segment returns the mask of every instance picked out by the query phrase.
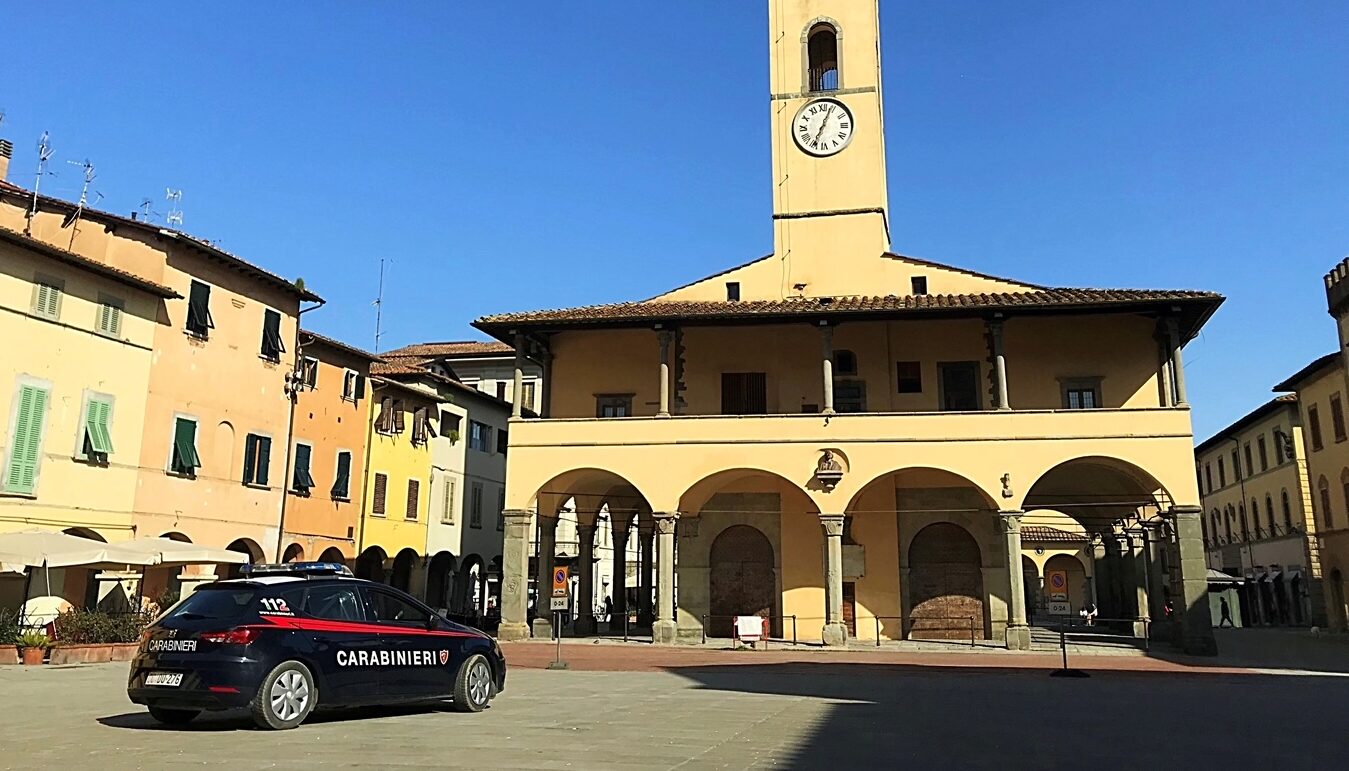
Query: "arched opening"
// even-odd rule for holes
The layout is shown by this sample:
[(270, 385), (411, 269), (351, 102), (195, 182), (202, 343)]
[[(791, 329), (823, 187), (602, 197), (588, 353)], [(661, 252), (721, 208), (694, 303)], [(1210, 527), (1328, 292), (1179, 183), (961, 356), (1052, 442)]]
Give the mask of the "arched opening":
[(777, 594), (773, 547), (767, 537), (758, 529), (747, 525), (734, 525), (722, 531), (712, 543), (709, 560), (709, 617), (708, 635), (716, 637), (731, 637), (735, 616), (757, 615), (772, 619), (776, 616)]
[(911, 606), (908, 625), (912, 639), (968, 639), (972, 630), (984, 629), (986, 622), (980, 546), (965, 528), (949, 522), (938, 522), (925, 527), (914, 536), (908, 554)]
[(191, 543), (191, 539), (187, 535), (174, 531), (170, 531), (162, 534), (158, 537), (184, 543)]
[(90, 529), (81, 527), (66, 528), (63, 532), (64, 534), (106, 543), (106, 539), (96, 532)]
[(1251, 518), (1254, 525), (1256, 539), (1262, 537), (1261, 526), (1261, 521), (1258, 501), (1253, 497), (1250, 502)]
[(361, 553), (356, 562), (355, 575), (359, 578), (384, 583), (386, 579), (384, 566), (388, 556), (383, 549), (377, 546), (371, 546)]
[(1272, 497), (1267, 494), (1265, 498), (1265, 507), (1268, 530), (1270, 537), (1274, 537), (1277, 533), (1275, 513)]
[(810, 28), (807, 36), (808, 78), (807, 91), (818, 92), (838, 90), (841, 86), (839, 62), (839, 33), (835, 26), (827, 22), (819, 22)]
[(426, 586), (426, 603), (438, 611), (447, 612), (451, 606), (450, 598), (452, 594), (454, 573), (456, 568), (454, 556), (448, 552), (440, 552), (433, 557), (428, 566)]
[(304, 560), (304, 550), (300, 543), (293, 543), (284, 550), (282, 562), (286, 563), (295, 562)]
[(320, 554), (319, 562), (345, 564), (346, 562), (346, 557), (340, 549), (336, 547), (329, 547)]
[(410, 592), (413, 573), (416, 563), (419, 558), (416, 552), (409, 547), (400, 551), (395, 558), (389, 578), (390, 586), (405, 592)]
[[(249, 564), (258, 563), (263, 560), (263, 552), (260, 546), (250, 538), (240, 538), (230, 543), (225, 549), (245, 555)], [(217, 566), (217, 576), (224, 578), (236, 578), (242, 575), (242, 566), (235, 564)]]
[(1329, 484), (1326, 478), (1323, 476), (1318, 479), (1317, 485), (1319, 502), (1321, 509), (1322, 527), (1327, 530), (1333, 528), (1333, 514), (1331, 508), (1331, 500)]
[(1285, 528), (1286, 533), (1291, 533), (1294, 528), (1288, 491), (1285, 489), (1281, 491), (1281, 505)]
[[(65, 569), (64, 580), (64, 593), (68, 600), (82, 608), (96, 608), (99, 603), (100, 588), (96, 576), (99, 571), (85, 568), (73, 567)], [(106, 543), (105, 538), (91, 529), (80, 527), (64, 529), (63, 534)]]
[(1025, 606), (1028, 618), (1034, 618), (1045, 611), (1044, 600), (1039, 569), (1034, 560), (1023, 554), (1022, 559), (1023, 589), (1025, 600)]
[(485, 573), (485, 568), (483, 558), (475, 553), (464, 557), (461, 563), (457, 582), (456, 603), (452, 609), (463, 622), (476, 625), (481, 614), (481, 602), (483, 601), (481, 580)]
[(1059, 554), (1052, 557), (1045, 563), (1045, 570), (1047, 574), (1051, 571), (1060, 571), (1067, 574), (1066, 587), (1067, 601), (1074, 613), (1083, 608), (1091, 601), (1090, 594), (1090, 586), (1083, 563), (1078, 559), (1068, 555)]

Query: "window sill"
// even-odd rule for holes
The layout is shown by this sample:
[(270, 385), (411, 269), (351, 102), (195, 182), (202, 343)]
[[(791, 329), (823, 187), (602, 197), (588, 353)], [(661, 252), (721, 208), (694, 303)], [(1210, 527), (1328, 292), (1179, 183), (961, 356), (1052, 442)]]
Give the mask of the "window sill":
[(37, 493), (28, 493), (13, 491), (0, 491), (0, 498), (8, 498), (32, 500), (37, 500)]
[(287, 491), (290, 494), (299, 497), (307, 498), (311, 497), (311, 491), (306, 489), (293, 489), (293, 488)]
[(205, 332), (196, 332), (189, 329), (184, 329), (184, 335), (194, 341), (203, 343), (209, 341), (209, 334)]
[(281, 361), (279, 357), (275, 358), (262, 354), (259, 354), (258, 358), (263, 361), (275, 365), (279, 365)]
[(84, 465), (93, 467), (104, 468), (110, 467), (110, 462), (106, 459), (96, 459), (87, 457), (73, 456), (71, 461)]
[(372, 512), (370, 516), (375, 518), (386, 519), (387, 515), (384, 513)]
[(247, 488), (252, 489), (266, 491), (273, 489), (269, 485), (249, 482), (243, 482), (243, 486)]
[(351, 501), (350, 496), (337, 496), (333, 495), (335, 496), (331, 496), (331, 500), (337, 503), (350, 503)]
[(187, 480), (196, 480), (196, 473), (183, 472), (171, 470), (167, 470), (165, 475)]

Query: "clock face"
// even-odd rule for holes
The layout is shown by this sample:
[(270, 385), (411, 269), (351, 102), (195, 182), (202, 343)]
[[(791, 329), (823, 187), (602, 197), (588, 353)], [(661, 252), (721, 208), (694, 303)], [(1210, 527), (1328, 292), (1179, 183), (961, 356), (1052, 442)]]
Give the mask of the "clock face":
[(800, 109), (793, 122), (792, 133), (797, 144), (805, 153), (818, 157), (827, 157), (838, 153), (847, 147), (853, 137), (855, 126), (852, 114), (843, 103), (835, 99), (825, 98), (809, 102)]

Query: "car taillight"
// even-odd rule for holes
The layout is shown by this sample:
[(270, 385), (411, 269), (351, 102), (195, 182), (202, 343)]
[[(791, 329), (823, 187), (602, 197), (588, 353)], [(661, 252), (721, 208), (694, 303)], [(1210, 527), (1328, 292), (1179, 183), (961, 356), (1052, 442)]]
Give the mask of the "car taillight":
[(200, 639), (206, 642), (222, 644), (247, 645), (255, 641), (259, 634), (258, 629), (240, 628), (226, 631), (203, 633), (199, 635)]

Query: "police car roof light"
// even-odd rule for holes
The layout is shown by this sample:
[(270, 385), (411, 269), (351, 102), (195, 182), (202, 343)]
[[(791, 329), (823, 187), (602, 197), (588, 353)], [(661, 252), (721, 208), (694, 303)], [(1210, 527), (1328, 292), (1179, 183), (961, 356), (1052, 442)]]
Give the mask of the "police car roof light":
[(330, 575), (351, 576), (352, 572), (344, 564), (333, 562), (292, 562), (277, 564), (264, 564), (252, 563), (241, 566), (241, 573), (245, 576), (281, 575), (310, 576), (321, 576)]

